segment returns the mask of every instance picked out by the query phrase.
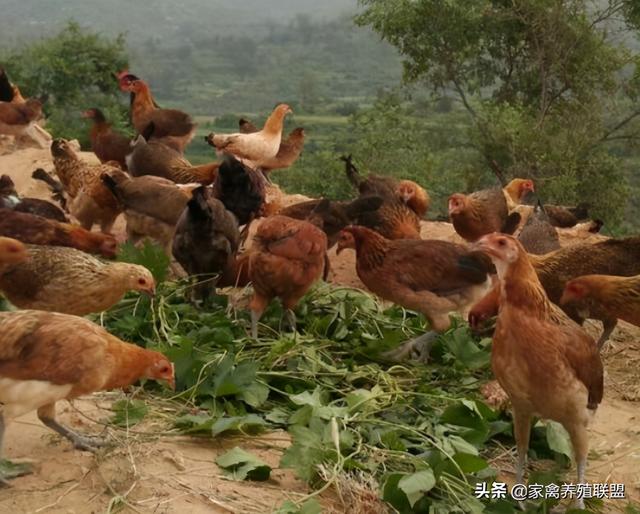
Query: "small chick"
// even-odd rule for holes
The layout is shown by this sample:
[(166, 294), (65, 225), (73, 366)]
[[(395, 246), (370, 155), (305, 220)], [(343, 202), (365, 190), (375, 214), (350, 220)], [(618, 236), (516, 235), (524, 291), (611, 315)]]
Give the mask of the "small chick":
[(29, 310), (10, 312), (0, 312), (0, 402), (3, 407), (0, 413), (0, 453), (2, 449), (2, 438), (6, 421), (36, 409), (39, 418), (45, 425), (71, 441), (76, 448), (91, 451), (103, 445), (103, 441), (81, 435), (58, 423), (55, 418), (55, 403), (64, 399), (70, 400), (94, 392), (126, 387), (143, 378), (166, 381), (173, 389), (175, 385), (173, 364), (163, 355), (120, 340), (89, 320), (64, 314)]
[(0, 273), (0, 289), (11, 303), (20, 308), (59, 312), (81, 316), (106, 310), (121, 300), (125, 293), (130, 290), (139, 291), (152, 296), (155, 292), (155, 282), (149, 270), (139, 265), (117, 262), (107, 263), (74, 248), (49, 246), (27, 245), (29, 259), (24, 262), (6, 266)]

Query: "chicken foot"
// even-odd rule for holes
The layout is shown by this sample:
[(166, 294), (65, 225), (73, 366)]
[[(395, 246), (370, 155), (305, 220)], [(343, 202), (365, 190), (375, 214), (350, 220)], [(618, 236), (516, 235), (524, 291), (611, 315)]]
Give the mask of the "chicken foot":
[(611, 335), (617, 324), (617, 317), (612, 319), (602, 320), (603, 331), (600, 337), (597, 342), (598, 350), (601, 351), (603, 347), (608, 340)]
[(59, 423), (55, 418), (55, 402), (39, 408), (37, 412), (39, 420), (46, 426), (72, 442), (77, 450), (78, 449), (93, 452), (97, 451), (99, 448), (107, 445), (106, 439), (93, 436), (87, 436), (79, 434)]
[(3, 439), (5, 430), (5, 419), (3, 413), (0, 411), (0, 486), (10, 486), (9, 479), (14, 478), (32, 473), (32, 466), (27, 463), (23, 463), (17, 464), (2, 458)]
[(435, 342), (440, 334), (434, 331), (429, 331), (429, 332), (405, 342), (398, 347), (382, 354), (383, 357), (391, 360), (400, 362), (408, 359), (415, 360), (423, 363), (427, 363), (429, 358), (430, 352)]

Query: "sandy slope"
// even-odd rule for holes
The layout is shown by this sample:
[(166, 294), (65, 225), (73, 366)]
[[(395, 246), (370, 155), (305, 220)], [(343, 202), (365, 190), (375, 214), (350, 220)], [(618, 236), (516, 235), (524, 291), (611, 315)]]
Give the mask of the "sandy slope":
[[(10, 458), (29, 458), (37, 461), (37, 469), (34, 475), (17, 479), (11, 489), (0, 490), (0, 512), (26, 513), (31, 512), (70, 513), (104, 512), (117, 494), (125, 496), (130, 504), (124, 511), (165, 513), (244, 512), (269, 512), (288, 498), (294, 498), (306, 491), (306, 487), (294, 478), (289, 471), (275, 470), (273, 480), (265, 484), (236, 483), (224, 479), (213, 462), (217, 455), (236, 444), (255, 452), (276, 467), (282, 448), (288, 444), (288, 434), (275, 433), (256, 439), (237, 441), (202, 441), (162, 434), (165, 426), (160, 419), (148, 421), (133, 434), (118, 431), (114, 434), (122, 444), (97, 456), (74, 450), (38, 422), (33, 413), (19, 419), (7, 429), (5, 455)], [(605, 399), (591, 428), (592, 445), (589, 480), (626, 483), (628, 495), (640, 501), (640, 372), (640, 329), (624, 324), (614, 334), (612, 343), (605, 352), (606, 376)], [(4, 154), (0, 146), (0, 174), (9, 173), (21, 195), (48, 198), (47, 187), (30, 179), (31, 172), (39, 166), (49, 171), (53, 168), (47, 151), (26, 149)], [(82, 431), (100, 431), (91, 420), (105, 419), (105, 410), (114, 398), (122, 397), (122, 393), (110, 393), (75, 402), (75, 409), (61, 404), (62, 420)], [(355, 273), (353, 251), (336, 256), (333, 249), (331, 282), (362, 287)], [(459, 241), (450, 224), (424, 222), (422, 229), (423, 237)], [(568, 230), (561, 233), (563, 245), (602, 237)], [(607, 511), (621, 512), (626, 502), (608, 502)], [(84, 153), (82, 157), (95, 163), (95, 155)]]

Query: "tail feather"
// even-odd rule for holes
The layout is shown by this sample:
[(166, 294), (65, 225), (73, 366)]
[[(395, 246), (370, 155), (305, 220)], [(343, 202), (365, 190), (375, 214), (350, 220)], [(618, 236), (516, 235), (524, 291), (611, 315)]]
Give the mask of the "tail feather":
[(378, 210), (384, 202), (383, 198), (376, 196), (362, 196), (346, 204), (345, 209), (346, 216), (351, 220), (355, 219), (360, 214), (364, 212), (373, 212)]
[(581, 203), (574, 207), (569, 207), (567, 210), (573, 214), (578, 220), (583, 220), (589, 218), (589, 213), (590, 205), (586, 203)]
[(466, 277), (470, 281), (474, 283), (482, 283), (487, 279), (487, 275), (494, 274), (497, 272), (491, 260), (486, 254), (478, 251), (473, 251), (461, 256), (458, 260), (457, 266), (460, 271), (462, 276)]
[(120, 203), (125, 204), (124, 197), (122, 192), (118, 186), (118, 184), (114, 178), (110, 175), (108, 173), (104, 173), (101, 177), (101, 179), (105, 186), (111, 191), (114, 196)]
[(512, 212), (507, 218), (502, 228), (502, 232), (506, 234), (513, 234), (517, 228), (521, 220), (521, 215), (517, 212)]
[(362, 180), (362, 178), (359, 172), (353, 163), (352, 154), (347, 156), (341, 156), (340, 158), (345, 164), (345, 169), (347, 177), (352, 184), (357, 188), (358, 188)]

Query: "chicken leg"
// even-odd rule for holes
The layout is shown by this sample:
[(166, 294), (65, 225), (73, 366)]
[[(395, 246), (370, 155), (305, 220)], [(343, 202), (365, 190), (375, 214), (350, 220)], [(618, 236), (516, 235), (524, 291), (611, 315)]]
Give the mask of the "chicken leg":
[(602, 321), (603, 327), (603, 331), (597, 343), (599, 351), (601, 351), (605, 343), (606, 343), (614, 329), (616, 328), (617, 322), (617, 318), (613, 318)]
[(99, 448), (107, 445), (107, 441), (98, 437), (86, 436), (77, 433), (57, 422), (55, 418), (55, 403), (51, 403), (39, 408), (37, 412), (38, 417), (42, 423), (46, 426), (72, 442), (75, 448), (82, 450), (94, 452)]
[(430, 352), (435, 342), (440, 334), (434, 331), (429, 331), (429, 332), (405, 342), (398, 347), (382, 354), (383, 357), (398, 362), (409, 359), (416, 360), (423, 363), (427, 363), (429, 358)]

